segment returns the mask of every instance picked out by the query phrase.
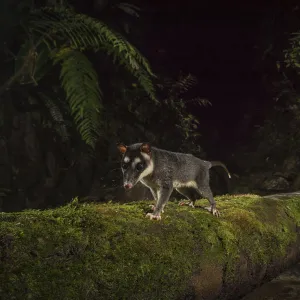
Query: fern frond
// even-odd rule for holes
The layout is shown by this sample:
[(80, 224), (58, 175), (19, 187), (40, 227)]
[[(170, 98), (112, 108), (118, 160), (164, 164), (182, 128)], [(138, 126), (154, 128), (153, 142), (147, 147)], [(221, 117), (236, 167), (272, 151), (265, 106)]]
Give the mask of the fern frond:
[(100, 132), (100, 113), (102, 106), (100, 102), (102, 98), (102, 93), (99, 87), (97, 75), (92, 65), (85, 55), (78, 51), (68, 48), (63, 48), (54, 55), (54, 63), (61, 63), (61, 71), (60, 78), (65, 91), (67, 100), (69, 104), (73, 118), (79, 132), (86, 143), (92, 147), (94, 147), (97, 138)]
[(204, 106), (204, 107), (208, 106), (212, 106), (212, 104), (209, 100), (204, 98), (197, 97), (186, 101), (186, 103), (195, 103), (199, 105), (200, 106)]
[(180, 74), (179, 77), (172, 87), (172, 91), (178, 91), (179, 94), (182, 94), (186, 92), (191, 88), (196, 85), (197, 85), (198, 82), (196, 77), (190, 74), (184, 75)]
[(46, 43), (54, 48), (58, 47), (57, 43), (65, 44), (66, 42), (72, 48), (81, 51), (88, 49), (96, 51), (100, 50), (105, 51), (108, 55), (112, 56), (114, 62), (124, 66), (127, 71), (135, 77), (151, 99), (156, 100), (154, 87), (152, 81), (152, 77), (155, 77), (146, 58), (131, 44), (121, 35), (113, 31), (104, 23), (91, 17), (82, 14), (78, 14), (69, 9), (45, 8), (40, 10), (36, 10), (31, 13), (29, 24), (31, 33), (43, 36)]
[(138, 18), (139, 16), (138, 12), (136, 11), (140, 11), (140, 8), (135, 5), (128, 3), (119, 3), (114, 6), (122, 10), (126, 13), (130, 15)]
[(57, 106), (55, 102), (43, 93), (38, 93), (39, 97), (43, 102), (49, 113), (53, 122), (54, 128), (58, 134), (64, 142), (68, 141), (70, 139), (70, 135), (67, 128), (65, 120), (60, 108)]
[(291, 67), (295, 69), (299, 74), (300, 72), (300, 32), (296, 32), (291, 35), (295, 36), (289, 39), (290, 45), (290, 47), (289, 48), (284, 50), (285, 59), (285, 63), (287, 67)]

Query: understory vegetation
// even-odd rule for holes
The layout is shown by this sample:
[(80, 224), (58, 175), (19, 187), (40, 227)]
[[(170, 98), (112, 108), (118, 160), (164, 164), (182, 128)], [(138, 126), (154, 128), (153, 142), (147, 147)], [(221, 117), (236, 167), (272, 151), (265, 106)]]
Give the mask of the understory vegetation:
[[(247, 165), (249, 171), (264, 170), (268, 170), (282, 164), (285, 159), (292, 156), (299, 156), (299, 148), (300, 104), (299, 74), (300, 62), (300, 39), (299, 8), (291, 3), (286, 3), (286, 6), (275, 6), (273, 10), (268, 13), (262, 23), (260, 36), (256, 46), (259, 57), (255, 66), (256, 71), (261, 72), (262, 82), (267, 94), (270, 98), (269, 104), (261, 108), (265, 113), (263, 122), (256, 124), (256, 129), (253, 134), (253, 143), (244, 146), (240, 152), (249, 153), (252, 158), (251, 163)], [(280, 15), (283, 8), (286, 11), (285, 16)], [(283, 25), (278, 28), (278, 22)]]
[(1, 88), (0, 119), (2, 168), (0, 168), (1, 208), (6, 210), (55, 206), (70, 201), (72, 197), (102, 195), (106, 193), (108, 181), (111, 189), (118, 185), (119, 176), (114, 171), (118, 165), (118, 157), (115, 148), (116, 143), (122, 141), (129, 143), (136, 140), (145, 140), (164, 146), (168, 140), (168, 146), (176, 150), (203, 153), (202, 149), (196, 141), (199, 137), (199, 123), (196, 117), (187, 110), (187, 104), (205, 106), (210, 105), (209, 101), (198, 96), (193, 89), (197, 84), (197, 78), (188, 73), (166, 74), (154, 74), (147, 59), (129, 40), (135, 36), (140, 20), (140, 9), (131, 3), (117, 3), (104, 5), (99, 8), (97, 18), (81, 13), (75, 8), (80, 6), (80, 2), (56, 1), (45, 1), (42, 5), (28, 0), (14, 5), (9, 1), (4, 1), (1, 16), (5, 26), (1, 30), (1, 36), (4, 46), (1, 50), (5, 59), (2, 63)]
[[(252, 69), (259, 76), (269, 101), (245, 115), (239, 137), (250, 136), (245, 143), (241, 141), (224, 146), (221, 139), (214, 145), (212, 136), (203, 130), (203, 125), (196, 112), (214, 109), (213, 102), (199, 93), (199, 79), (186, 70), (169, 71), (165, 66), (158, 65), (154, 54), (140, 49), (145, 39), (146, 23), (144, 11), (134, 4), (115, 1), (111, 3), (106, 2), (84, 10), (81, 1), (45, 1), (37, 3), (29, 0), (21, 4), (13, 1), (3, 1), (1, 16), (2, 27), (0, 31), (2, 43), (1, 52), (3, 59), (1, 63), (0, 144), (0, 209), (6, 211), (19, 211), (25, 208), (41, 208), (54, 207), (67, 203), (76, 196), (102, 201), (115, 199), (116, 191), (122, 182), (116, 143), (121, 142), (128, 144), (138, 141), (148, 141), (159, 147), (175, 151), (189, 152), (207, 160), (207, 152), (214, 150), (233, 172), (232, 188), (224, 191), (253, 192), (251, 174), (264, 173), (257, 181), (262, 182), (274, 173), (282, 174), (283, 187), (287, 189), (300, 189), (300, 179), (296, 175), (300, 167), (299, 152), (299, 65), (299, 9), (286, 2), (284, 9), (287, 15), (281, 16), (281, 6), (266, 12), (261, 25), (262, 29), (256, 41), (257, 56)], [(258, 124), (251, 115), (254, 110), (263, 111), (264, 115)], [(293, 161), (294, 167), (292, 171), (285, 171), (286, 158)], [(150, 63), (146, 56), (153, 56)], [(277, 22), (283, 25), (277, 29)], [(217, 136), (220, 129), (216, 128)]]

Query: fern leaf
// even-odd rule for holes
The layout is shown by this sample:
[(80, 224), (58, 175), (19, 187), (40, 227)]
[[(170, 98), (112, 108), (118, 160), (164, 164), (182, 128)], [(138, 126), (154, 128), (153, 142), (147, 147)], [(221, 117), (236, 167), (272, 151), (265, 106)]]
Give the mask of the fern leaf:
[(29, 24), (31, 32), (40, 36), (43, 31), (44, 37), (48, 44), (51, 40), (55, 49), (54, 43), (60, 40), (62, 44), (68, 42), (71, 48), (81, 51), (89, 49), (96, 51), (102, 50), (112, 57), (114, 62), (124, 66), (127, 71), (135, 77), (151, 99), (156, 100), (154, 87), (151, 79), (155, 77), (147, 60), (141, 53), (122, 36), (112, 30), (103, 22), (82, 14), (77, 14), (73, 11), (69, 9), (45, 8), (44, 9), (36, 10), (31, 13)]
[(205, 106), (203, 107), (212, 106), (212, 103), (207, 99), (199, 97), (196, 97), (190, 100), (185, 101), (188, 102), (192, 103), (193, 102), (199, 105), (200, 106)]
[(97, 75), (92, 65), (85, 55), (78, 51), (68, 48), (63, 48), (54, 55), (54, 63), (61, 63), (61, 71), (60, 78), (64, 89), (66, 93), (66, 97), (70, 107), (72, 116), (79, 132), (86, 143), (92, 147), (94, 147), (97, 138), (100, 132), (100, 114), (102, 107), (101, 103), (102, 93), (99, 87)]
[(194, 76), (190, 74), (186, 74), (188, 75), (180, 75), (174, 86), (174, 87), (179, 89), (179, 93), (181, 94), (187, 91), (194, 86), (197, 85), (197, 78)]
[(70, 134), (69, 134), (67, 126), (60, 108), (59, 108), (53, 100), (48, 97), (43, 93), (38, 93), (39, 97), (43, 102), (47, 109), (51, 117), (54, 127), (54, 128), (58, 134), (64, 142), (68, 141), (70, 138)]
[(140, 10), (140, 8), (132, 4), (128, 3), (120, 3), (115, 5), (116, 7), (122, 10), (126, 13), (130, 15), (138, 18), (139, 16), (138, 12), (136, 12)]

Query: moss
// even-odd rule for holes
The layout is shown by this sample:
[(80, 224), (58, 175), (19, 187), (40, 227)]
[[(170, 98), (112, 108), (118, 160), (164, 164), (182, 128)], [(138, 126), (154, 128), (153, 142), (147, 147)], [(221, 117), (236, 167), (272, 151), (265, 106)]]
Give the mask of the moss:
[[(182, 299), (189, 284), (193, 284), (195, 290), (205, 293), (210, 282), (202, 278), (214, 278), (214, 288), (216, 292), (223, 282), (236, 282), (239, 278), (237, 266), (242, 257), (246, 260), (248, 265), (258, 266), (265, 265), (285, 256), (289, 245), (296, 241), (297, 235), (294, 225), (300, 222), (300, 198), (294, 197), (282, 199), (263, 199), (258, 196), (246, 194), (235, 196), (223, 196), (216, 199), (222, 214), (221, 218), (215, 218), (206, 211), (199, 208), (179, 207), (176, 202), (169, 202), (161, 222), (151, 221), (143, 217), (148, 209), (149, 202), (144, 201), (127, 204), (82, 204), (74, 203), (57, 209), (41, 211), (33, 210), (18, 213), (6, 214), (2, 213), (0, 219), (0, 282), (0, 299), (171, 299)], [(207, 205), (207, 200), (199, 200), (196, 205)]]

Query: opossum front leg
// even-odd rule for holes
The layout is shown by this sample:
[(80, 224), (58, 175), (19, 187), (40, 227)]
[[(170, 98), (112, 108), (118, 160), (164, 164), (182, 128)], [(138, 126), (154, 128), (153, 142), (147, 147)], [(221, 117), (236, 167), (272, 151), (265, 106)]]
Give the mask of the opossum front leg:
[[(152, 188), (149, 188), (151, 192), (151, 194), (152, 194), (156, 204), (157, 204), (158, 200), (157, 191)], [(157, 205), (149, 205), (150, 208), (154, 211), (156, 206)], [(162, 213), (164, 213), (164, 210), (162, 210)]]
[(164, 207), (169, 199), (173, 189), (171, 185), (166, 187), (161, 187), (158, 191), (158, 200), (155, 207), (153, 211), (153, 213), (149, 213), (145, 216), (148, 217), (151, 219), (155, 219), (160, 220), (161, 218), (161, 216), (160, 215), (163, 210)]

